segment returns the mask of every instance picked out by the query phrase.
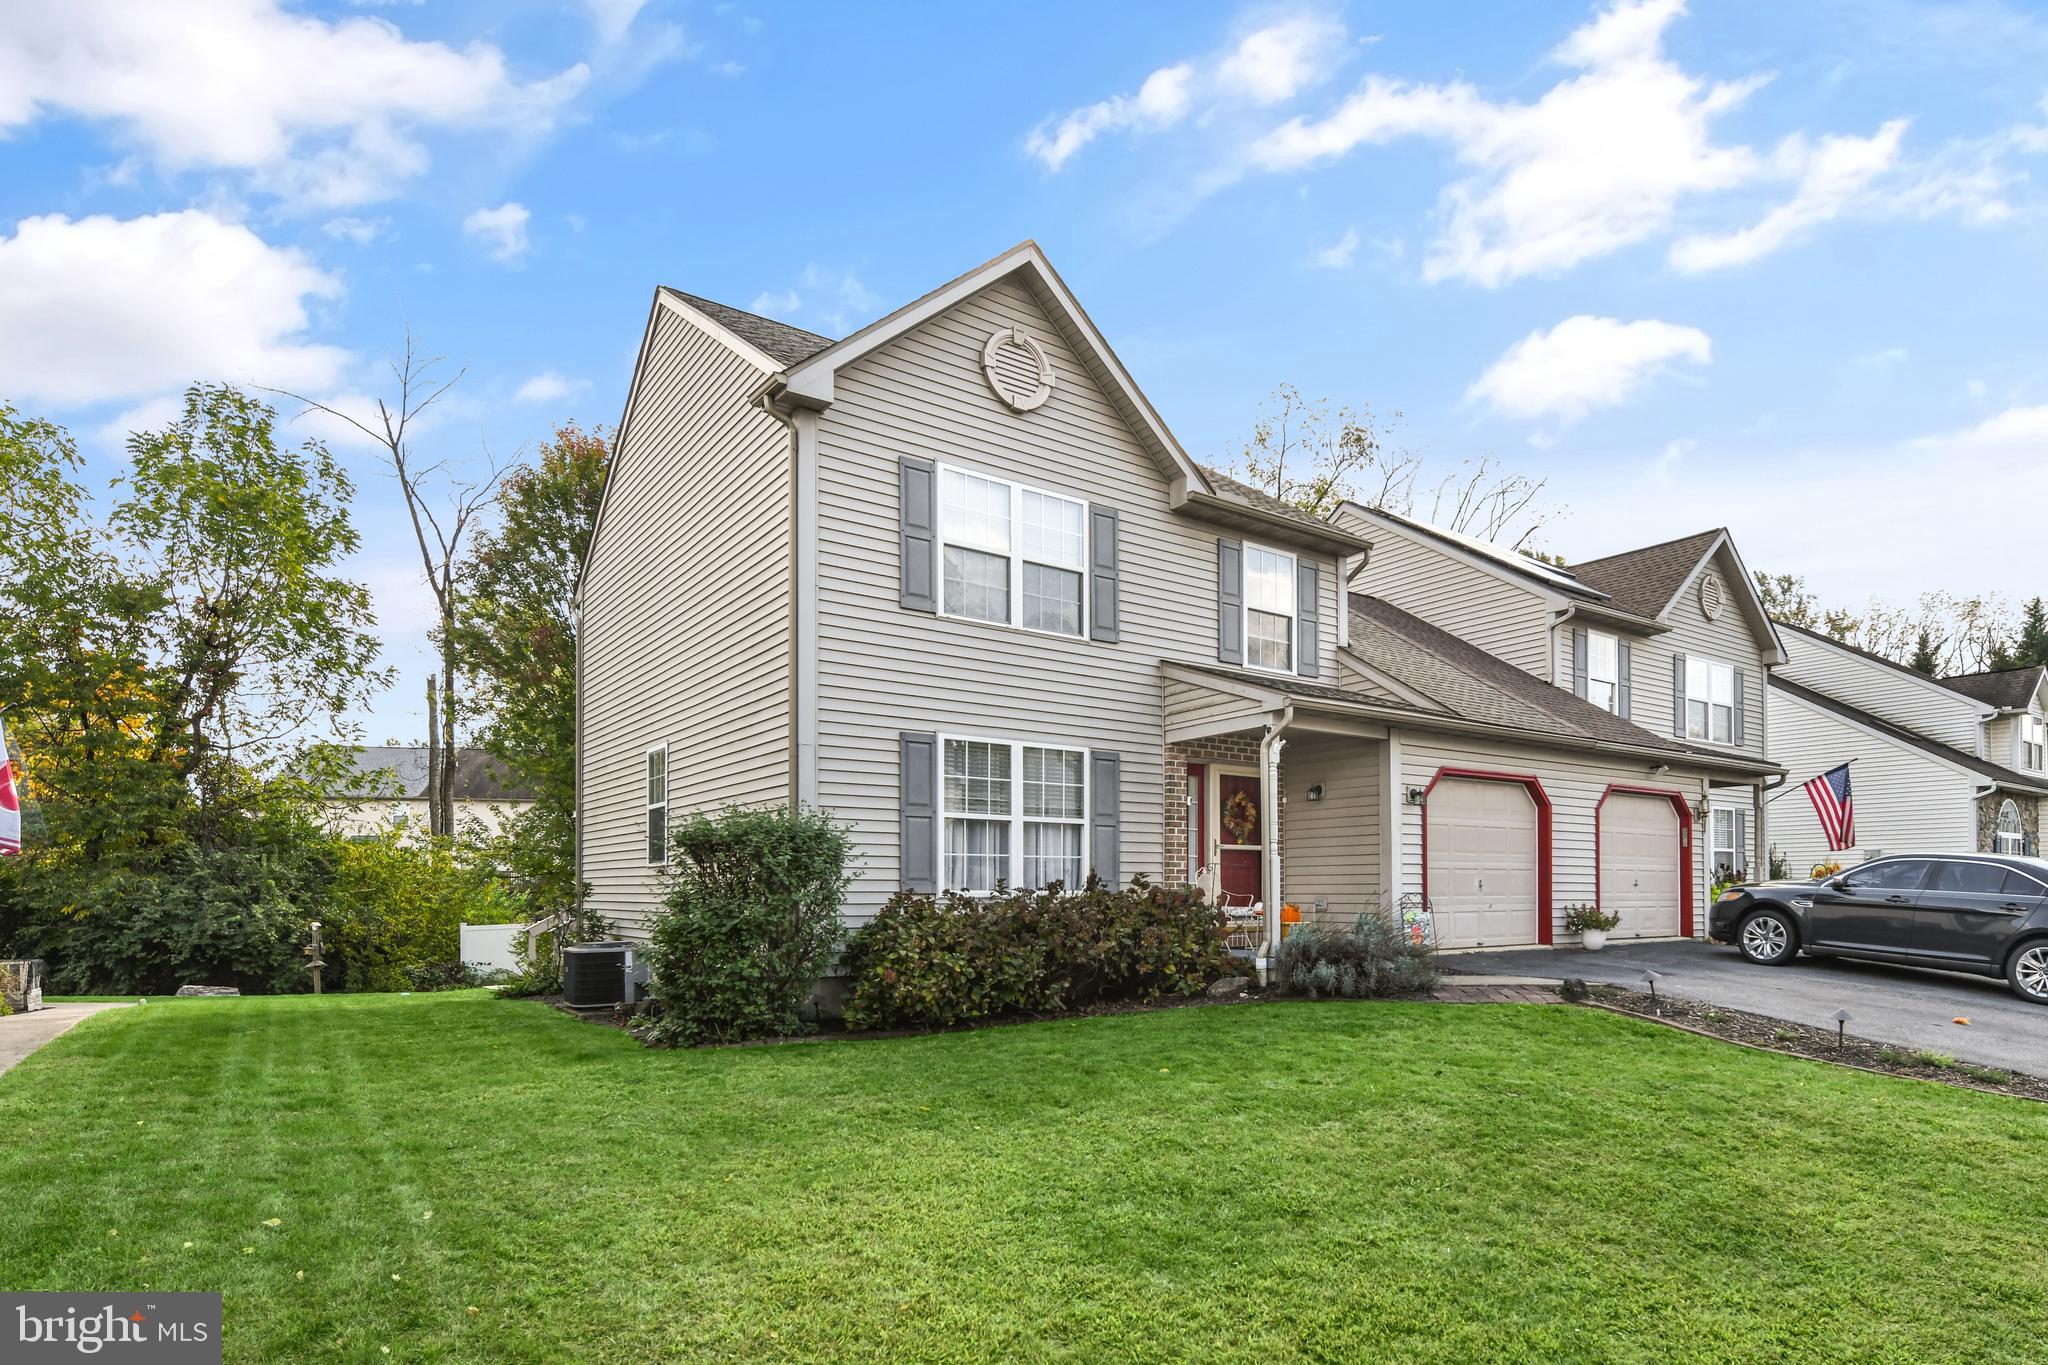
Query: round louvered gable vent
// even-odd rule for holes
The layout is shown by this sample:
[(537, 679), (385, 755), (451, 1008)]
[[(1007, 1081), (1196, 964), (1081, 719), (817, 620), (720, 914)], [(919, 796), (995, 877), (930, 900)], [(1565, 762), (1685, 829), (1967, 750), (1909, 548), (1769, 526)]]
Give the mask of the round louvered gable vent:
[(983, 369), (992, 391), (998, 399), (1015, 412), (1029, 412), (1041, 406), (1050, 398), (1054, 385), (1054, 372), (1048, 356), (1036, 340), (1016, 327), (998, 330), (988, 340), (983, 351)]
[(1724, 606), (1724, 589), (1718, 577), (1711, 572), (1702, 577), (1699, 589), (1699, 600), (1701, 609), (1705, 617), (1710, 621), (1717, 620)]

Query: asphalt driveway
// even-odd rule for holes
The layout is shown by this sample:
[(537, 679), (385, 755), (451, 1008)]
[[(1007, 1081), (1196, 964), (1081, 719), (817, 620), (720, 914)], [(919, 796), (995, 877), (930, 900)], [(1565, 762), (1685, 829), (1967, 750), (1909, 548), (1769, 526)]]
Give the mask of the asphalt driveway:
[(1446, 953), (1438, 962), (1449, 973), (1583, 979), (1641, 989), (1646, 970), (1659, 971), (1658, 991), (1714, 1005), (1832, 1029), (1838, 1009), (1849, 1010), (1848, 1032), (1871, 1040), (1947, 1054), (1974, 1063), (2048, 1076), (2048, 1007), (2029, 1004), (2010, 993), (2002, 980), (1831, 959), (1800, 958), (1788, 965), (1762, 968), (1744, 961), (1734, 948), (1697, 941), (1666, 940), (1610, 944), (1598, 953), (1571, 947)]

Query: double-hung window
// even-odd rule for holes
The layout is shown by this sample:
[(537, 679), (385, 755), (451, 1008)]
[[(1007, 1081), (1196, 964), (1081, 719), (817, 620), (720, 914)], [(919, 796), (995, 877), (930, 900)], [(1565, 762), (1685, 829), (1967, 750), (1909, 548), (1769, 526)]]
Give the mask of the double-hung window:
[(666, 832), (667, 783), (666, 778), (666, 746), (658, 746), (645, 751), (646, 860), (651, 864), (666, 863), (668, 855)]
[(1085, 879), (1084, 848), (1087, 754), (1083, 749), (950, 737), (943, 740), (944, 883), (947, 890), (987, 893), (1000, 884), (1034, 889), (1058, 882), (1071, 889), (1080, 887)]
[(1085, 633), (1087, 505), (1082, 501), (944, 466), (938, 470), (942, 559), (940, 611), (948, 615), (1017, 626), (1042, 632), (1078, 637)]
[(1244, 549), (1245, 662), (1251, 667), (1284, 672), (1293, 671), (1295, 630), (1295, 558), (1291, 555), (1247, 544)]
[(1742, 846), (1742, 822), (1738, 812), (1728, 809), (1713, 809), (1711, 813), (1710, 842), (1710, 857), (1714, 876), (1717, 880), (1728, 877), (1746, 875), (1746, 853)]
[(2048, 728), (2040, 717), (2029, 714), (2019, 718), (2022, 765), (2029, 770), (2038, 771), (2044, 768), (2044, 741), (2048, 741)]
[(1592, 704), (1610, 712), (1616, 711), (1619, 689), (1619, 652), (1617, 636), (1597, 631), (1587, 631), (1586, 699)]
[(1704, 659), (1688, 657), (1685, 662), (1687, 738), (1720, 744), (1732, 743), (1735, 696), (1734, 670), (1731, 665)]

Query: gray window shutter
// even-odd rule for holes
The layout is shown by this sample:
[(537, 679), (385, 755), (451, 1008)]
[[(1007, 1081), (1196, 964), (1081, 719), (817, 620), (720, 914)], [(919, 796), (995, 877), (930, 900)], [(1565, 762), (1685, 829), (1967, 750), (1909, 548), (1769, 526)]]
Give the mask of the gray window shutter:
[(1219, 537), (1217, 545), (1218, 585), (1218, 636), (1217, 657), (1220, 662), (1242, 665), (1244, 656), (1243, 637), (1243, 558), (1241, 541)]
[(1687, 727), (1685, 687), (1686, 683), (1686, 659), (1683, 653), (1673, 653), (1673, 697), (1674, 737), (1682, 739), (1686, 737)]
[(900, 606), (911, 611), (937, 612), (937, 519), (935, 466), (929, 461), (908, 456), (899, 458), (900, 496)]
[(1731, 737), (1734, 744), (1741, 747), (1745, 742), (1745, 672), (1737, 667), (1733, 672), (1733, 702), (1731, 726)]
[(1319, 566), (1312, 562), (1297, 560), (1297, 594), (1296, 671), (1298, 675), (1313, 678), (1319, 676), (1320, 644), (1320, 585)]
[(1617, 640), (1617, 679), (1616, 714), (1623, 719), (1630, 719), (1632, 711), (1632, 668), (1631, 647), (1626, 640)]
[(934, 733), (900, 733), (901, 886), (903, 890), (931, 893), (937, 891), (938, 817), (937, 799), (938, 739)]
[(1091, 804), (1089, 861), (1091, 870), (1106, 886), (1121, 885), (1120, 860), (1120, 754), (1096, 750), (1090, 752), (1089, 797)]
[(1089, 551), (1091, 575), (1090, 639), (1114, 644), (1120, 640), (1119, 599), (1119, 514), (1113, 509), (1091, 506)]
[(1574, 628), (1571, 633), (1572, 665), (1572, 691), (1576, 697), (1584, 699), (1588, 696), (1589, 662), (1589, 645), (1588, 632), (1583, 628)]

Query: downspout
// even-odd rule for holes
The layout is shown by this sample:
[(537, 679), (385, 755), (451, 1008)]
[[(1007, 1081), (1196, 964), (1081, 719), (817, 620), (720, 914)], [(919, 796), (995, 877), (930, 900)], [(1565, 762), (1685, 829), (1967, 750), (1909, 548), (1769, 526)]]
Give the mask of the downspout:
[(1277, 960), (1281, 938), (1282, 874), (1279, 766), (1286, 739), (1282, 737), (1294, 720), (1294, 705), (1290, 703), (1283, 708), (1280, 720), (1266, 729), (1260, 745), (1260, 769), (1265, 818), (1265, 853), (1267, 860), (1267, 942), (1265, 952), (1256, 964), (1261, 984), (1266, 984)]

